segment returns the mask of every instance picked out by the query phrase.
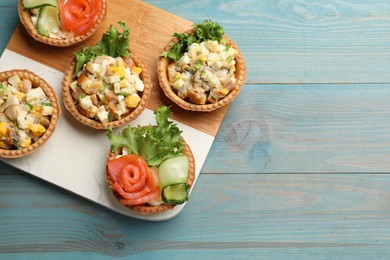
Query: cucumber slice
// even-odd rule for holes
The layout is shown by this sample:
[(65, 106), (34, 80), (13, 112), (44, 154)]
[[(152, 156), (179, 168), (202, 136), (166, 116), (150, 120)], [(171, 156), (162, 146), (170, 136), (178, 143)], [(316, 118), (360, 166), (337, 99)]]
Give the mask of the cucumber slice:
[(189, 185), (185, 183), (178, 183), (180, 184), (175, 184), (167, 186), (162, 190), (162, 199), (165, 203), (174, 204), (181, 204), (187, 201), (188, 199), (188, 195)]
[(55, 7), (49, 6), (45, 6), (40, 8), (40, 12), (38, 18), (37, 25), (38, 29), (38, 33), (44, 36), (49, 36), (49, 35), (52, 31), (52, 29), (60, 26), (60, 22), (58, 14), (58, 9)]
[(158, 181), (161, 188), (163, 188), (169, 185), (179, 183), (185, 183), (188, 177), (188, 170), (189, 166), (187, 157), (184, 155), (179, 155), (181, 156), (173, 157), (169, 158), (163, 161), (158, 168)]
[(57, 0), (24, 0), (23, 2), (24, 8), (29, 10), (44, 6), (49, 6), (58, 7)]

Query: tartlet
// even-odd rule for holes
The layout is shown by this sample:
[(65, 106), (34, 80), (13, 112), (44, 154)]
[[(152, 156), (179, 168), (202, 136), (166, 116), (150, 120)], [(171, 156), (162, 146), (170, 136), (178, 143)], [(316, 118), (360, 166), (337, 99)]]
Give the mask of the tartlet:
[(26, 10), (24, 7), (23, 0), (18, 0), (18, 12), (20, 20), (27, 32), (31, 37), (37, 41), (50, 45), (60, 47), (64, 47), (73, 46), (81, 43), (88, 39), (91, 35), (95, 33), (97, 29), (101, 26), (106, 17), (107, 11), (107, 0), (102, 0), (102, 10), (100, 14), (97, 18), (92, 28), (89, 29), (85, 34), (79, 35), (73, 35), (69, 37), (61, 39), (57, 38), (53, 38), (46, 36), (41, 35), (38, 31), (37, 27), (33, 23), (31, 18), (32, 14), (30, 10)]
[[(143, 214), (153, 214), (171, 210), (177, 205), (164, 203), (160, 205), (144, 205), (130, 206), (126, 206), (128, 208)], [(189, 167), (188, 172), (187, 185), (191, 188), (194, 182), (195, 178), (195, 162), (194, 157), (190, 148), (187, 143), (183, 140), (184, 144), (183, 153), (187, 158)], [(115, 197), (119, 200), (122, 198), (112, 187), (113, 182), (107, 171), (106, 173), (106, 178), (109, 188), (113, 193)], [(109, 153), (108, 160), (115, 158), (117, 154), (110, 151)]]
[(137, 118), (142, 112), (145, 109), (148, 102), (151, 94), (151, 90), (152, 86), (149, 78), (149, 74), (143, 63), (132, 53), (130, 57), (134, 62), (134, 64), (138, 67), (142, 68), (142, 71), (140, 75), (144, 84), (144, 89), (142, 93), (141, 99), (137, 107), (132, 110), (128, 113), (123, 116), (118, 120), (108, 122), (104, 123), (93, 119), (86, 116), (81, 113), (75, 103), (75, 100), (72, 95), (70, 85), (74, 80), (74, 73), (76, 62), (74, 61), (70, 64), (65, 72), (64, 78), (62, 82), (63, 101), (66, 108), (77, 120), (83, 124), (96, 129), (106, 129), (110, 127), (115, 128), (122, 126)]
[[(105, 44), (107, 41), (101, 41), (93, 47), (86, 46), (80, 51), (82, 54), (75, 53), (75, 57), (66, 70), (62, 84), (63, 101), (66, 108), (77, 120), (83, 124), (96, 129), (101, 129), (116, 128), (124, 125), (137, 118), (146, 107), (151, 95), (152, 86), (148, 71), (143, 63), (135, 54), (130, 52), (130, 50), (126, 44), (117, 48), (122, 47), (121, 53), (125, 52), (126, 56), (120, 55), (115, 55), (102, 54), (98, 55), (92, 54), (91, 48), (97, 48), (102, 49), (100, 44)], [(90, 55), (94, 56), (88, 61), (79, 65), (76, 57)], [(128, 33), (123, 31), (123, 36), (119, 33), (113, 33), (114, 37), (119, 37), (122, 43), (126, 41), (121, 37), (128, 37)], [(116, 30), (112, 25), (102, 37), (111, 37), (110, 32)], [(124, 30), (128, 30), (124, 23), (120, 23)]]
[(182, 132), (174, 122), (169, 120), (172, 111), (166, 106), (161, 106), (154, 112), (156, 120), (156, 125), (150, 124), (146, 126), (134, 126), (129, 125), (116, 134), (110, 129), (107, 132), (107, 136), (110, 141), (110, 150), (106, 164), (106, 178), (109, 187), (122, 206), (127, 207), (138, 212), (145, 214), (152, 214), (173, 209), (175, 206), (180, 205), (188, 201), (191, 188), (195, 179), (195, 160), (190, 148), (181, 135)]
[[(9, 158), (16, 158), (25, 156), (33, 153), (42, 147), (54, 133), (58, 119), (60, 115), (60, 109), (56, 93), (48, 83), (37, 75), (28, 70), (12, 70), (0, 72), (1, 92), (1, 99), (3, 104), (0, 107), (1, 124), (0, 135), (1, 142), (0, 157)], [(10, 80), (12, 84), (20, 88), (11, 86)]]
[[(169, 57), (161, 56), (160, 57), (158, 62), (157, 71), (160, 86), (164, 92), (167, 97), (182, 108), (186, 110), (198, 111), (203, 112), (207, 112), (212, 111), (226, 105), (234, 100), (239, 93), (244, 84), (247, 75), (247, 71), (244, 59), (242, 54), (239, 48), (235, 42), (225, 35), (223, 35), (222, 40), (228, 45), (236, 50), (237, 54), (234, 59), (235, 61), (235, 71), (234, 73), (235, 81), (233, 85), (226, 95), (218, 100), (212, 103), (207, 102), (204, 104), (197, 104), (191, 101), (187, 98), (184, 99), (178, 96), (178, 91), (175, 91), (173, 87), (170, 82), (168, 74), (168, 66), (176, 62)], [(174, 44), (178, 42), (178, 38), (174, 36), (166, 46), (164, 50), (165, 53), (169, 52)], [(195, 33), (195, 28), (185, 31), (184, 34), (189, 35)]]

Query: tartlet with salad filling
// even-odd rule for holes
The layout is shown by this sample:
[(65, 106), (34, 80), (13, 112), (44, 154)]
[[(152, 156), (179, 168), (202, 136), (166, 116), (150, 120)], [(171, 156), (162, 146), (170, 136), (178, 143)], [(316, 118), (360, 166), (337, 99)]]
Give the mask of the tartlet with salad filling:
[(167, 97), (186, 110), (201, 111), (211, 111), (221, 107), (231, 102), (239, 93), (244, 83), (247, 72), (244, 60), (241, 52), (236, 44), (224, 34), (224, 29), (218, 23), (206, 19), (203, 23), (194, 23), (193, 28), (183, 33), (174, 33), (172, 39), (161, 54), (158, 64), (158, 77), (160, 85)]
[(29, 70), (12, 70), (0, 72), (0, 157), (9, 158), (16, 158), (28, 155), (36, 151), (42, 147), (54, 132), (60, 113), (60, 109), (56, 94), (47, 82)]
[(114, 128), (122, 126), (138, 117), (146, 106), (150, 96), (152, 87), (148, 72), (143, 63), (134, 54), (130, 52), (129, 44), (129, 30), (123, 22), (119, 22), (123, 32), (119, 32), (112, 24), (109, 28), (103, 35), (100, 41), (94, 47), (87, 46), (74, 53), (74, 59), (67, 69), (62, 84), (63, 100), (66, 108), (77, 120), (84, 124), (96, 129), (106, 129), (110, 127)]
[(107, 7), (107, 0), (19, 0), (18, 9), (20, 20), (28, 32), (35, 40), (51, 45), (61, 47), (76, 45), (82, 42), (91, 36), (100, 26), (106, 17)]
[(108, 131), (108, 137), (111, 143), (111, 147), (106, 166), (107, 180), (110, 188), (115, 196), (121, 204), (134, 210), (146, 214), (150, 214), (157, 213), (173, 209), (177, 205), (185, 203), (188, 199), (190, 189), (195, 179), (195, 164), (193, 155), (190, 148), (185, 142), (181, 136), (181, 130), (172, 122), (168, 118), (171, 113), (170, 109), (166, 106), (161, 106), (154, 111), (157, 125), (131, 127), (130, 125), (117, 134), (114, 134), (110, 128)]

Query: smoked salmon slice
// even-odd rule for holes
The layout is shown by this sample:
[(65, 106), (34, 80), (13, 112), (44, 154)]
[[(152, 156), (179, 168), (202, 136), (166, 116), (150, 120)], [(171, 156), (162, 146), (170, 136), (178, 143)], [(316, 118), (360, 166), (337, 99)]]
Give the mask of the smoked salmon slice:
[(74, 32), (76, 36), (85, 34), (93, 27), (97, 20), (103, 9), (103, 4), (102, 0), (60, 0), (58, 4), (60, 15), (60, 21), (63, 28), (65, 30)]
[(119, 195), (121, 197), (120, 202), (124, 205), (129, 205), (133, 206), (137, 205), (141, 205), (160, 198), (161, 196), (160, 189), (152, 174), (152, 173), (144, 159), (140, 156), (135, 154), (131, 154), (127, 155), (124, 155), (114, 159), (107, 161), (107, 170), (109, 177), (113, 183), (112, 187)]

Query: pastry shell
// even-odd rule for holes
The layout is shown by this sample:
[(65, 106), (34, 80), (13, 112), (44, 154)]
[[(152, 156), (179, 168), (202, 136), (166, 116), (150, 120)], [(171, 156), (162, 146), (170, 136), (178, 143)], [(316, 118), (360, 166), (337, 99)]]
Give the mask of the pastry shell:
[(149, 74), (144, 64), (133, 53), (129, 56), (134, 62), (135, 65), (142, 68), (142, 71), (140, 75), (142, 80), (144, 84), (144, 91), (143, 89), (141, 100), (137, 107), (120, 119), (115, 121), (104, 123), (94, 120), (85, 116), (80, 113), (74, 103), (74, 99), (71, 92), (70, 83), (75, 80), (73, 78), (76, 64), (75, 58), (65, 72), (64, 78), (62, 82), (62, 87), (63, 101), (66, 108), (77, 120), (83, 124), (96, 129), (101, 129), (116, 128), (124, 125), (137, 118), (143, 111), (146, 107), (149, 101), (151, 94), (152, 85), (150, 79)]
[(31, 20), (31, 12), (25, 9), (23, 4), (23, 0), (18, 0), (18, 12), (20, 20), (23, 25), (30, 36), (34, 38), (37, 41), (50, 45), (60, 47), (64, 47), (73, 46), (81, 43), (89, 38), (99, 28), (106, 17), (107, 11), (107, 0), (102, 0), (102, 11), (93, 27), (85, 34), (83, 35), (76, 36), (72, 38), (60, 39), (56, 39), (44, 36), (39, 34), (37, 29), (34, 25)]
[[(171, 210), (176, 206), (172, 204), (162, 204), (155, 206), (149, 205), (127, 206), (128, 208), (143, 214), (153, 214)], [(195, 160), (191, 150), (188, 144), (182, 139), (183, 143), (184, 141), (183, 154), (188, 158), (189, 168), (187, 182), (187, 183), (191, 188), (193, 184), (195, 179)], [(121, 199), (120, 195), (113, 189), (112, 188), (112, 181), (109, 176), (107, 170), (106, 172), (106, 178), (108, 185), (110, 189), (118, 200)], [(109, 160), (115, 158), (116, 153), (110, 152), (108, 158)]]
[(9, 150), (0, 148), (0, 157), (7, 158), (17, 158), (25, 156), (33, 153), (39, 149), (45, 144), (55, 131), (56, 125), (61, 112), (57, 96), (55, 92), (51, 86), (44, 80), (37, 75), (32, 72), (28, 70), (12, 70), (8, 71), (0, 72), (0, 83), (15, 75), (18, 75), (20, 79), (29, 79), (32, 83), (32, 87), (41, 87), (44, 92), (49, 99), (51, 103), (53, 108), (53, 112), (51, 116), (50, 123), (45, 132), (39, 139), (28, 147), (21, 149), (15, 149)]
[[(222, 107), (232, 102), (237, 96), (244, 85), (247, 74), (247, 70), (244, 59), (242, 53), (236, 43), (229, 38), (225, 35), (223, 36), (226, 40), (227, 44), (234, 48), (239, 52), (235, 59), (236, 61), (236, 71), (235, 73), (236, 81), (232, 90), (225, 97), (214, 103), (207, 103), (203, 105), (190, 103), (186, 100), (184, 100), (177, 95), (170, 84), (168, 79), (167, 68), (169, 64), (173, 62), (170, 58), (164, 57), (160, 57), (158, 62), (157, 69), (157, 73), (160, 86), (167, 97), (182, 108), (186, 110), (196, 111), (203, 112), (208, 112)], [(178, 42), (177, 38), (172, 38), (170, 42), (165, 46), (164, 52), (169, 51), (173, 43)], [(195, 29), (191, 29), (185, 32), (187, 34), (193, 33)]]

